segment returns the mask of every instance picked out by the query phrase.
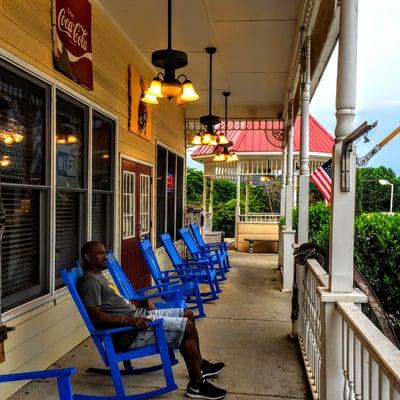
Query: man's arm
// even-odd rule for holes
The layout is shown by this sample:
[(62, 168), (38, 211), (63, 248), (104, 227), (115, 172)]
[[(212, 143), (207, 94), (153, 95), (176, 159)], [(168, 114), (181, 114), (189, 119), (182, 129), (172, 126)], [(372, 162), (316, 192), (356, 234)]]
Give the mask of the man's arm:
[(139, 329), (146, 329), (148, 326), (147, 319), (143, 317), (117, 316), (101, 311), (100, 305), (95, 307), (88, 308), (88, 313), (91, 320), (95, 325), (98, 324), (125, 324), (133, 326)]
[(130, 302), (137, 307), (147, 308), (149, 310), (155, 310), (156, 308), (154, 304), (151, 299), (147, 299), (143, 300), (131, 300)]

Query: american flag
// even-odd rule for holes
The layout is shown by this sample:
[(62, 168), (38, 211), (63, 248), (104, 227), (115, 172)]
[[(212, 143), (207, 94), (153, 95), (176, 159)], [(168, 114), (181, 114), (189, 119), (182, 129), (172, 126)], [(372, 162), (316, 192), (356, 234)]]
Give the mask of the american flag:
[(322, 194), (327, 202), (330, 203), (331, 194), (332, 180), (332, 158), (318, 168), (311, 174), (310, 179), (315, 185)]

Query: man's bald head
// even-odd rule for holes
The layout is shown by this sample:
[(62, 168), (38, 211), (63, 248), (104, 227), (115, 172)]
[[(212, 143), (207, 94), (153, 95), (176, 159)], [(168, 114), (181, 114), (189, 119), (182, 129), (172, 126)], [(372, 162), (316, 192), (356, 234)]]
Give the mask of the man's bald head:
[(81, 251), (81, 256), (85, 269), (89, 267), (91, 262), (93, 262), (96, 257), (96, 256), (100, 249), (100, 251), (104, 251), (104, 245), (99, 241), (88, 241), (82, 246)]

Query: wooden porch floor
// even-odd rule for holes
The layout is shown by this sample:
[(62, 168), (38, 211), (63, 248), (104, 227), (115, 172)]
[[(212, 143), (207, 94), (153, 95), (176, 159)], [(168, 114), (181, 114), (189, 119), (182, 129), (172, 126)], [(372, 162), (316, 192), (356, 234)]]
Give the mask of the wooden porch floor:
[[(206, 305), (207, 317), (197, 322), (204, 357), (213, 361), (223, 360), (227, 366), (220, 376), (212, 382), (217, 385), (227, 389), (229, 394), (226, 398), (238, 400), (307, 399), (305, 381), (300, 359), (294, 343), (288, 341), (287, 335), (291, 328), (290, 313), (290, 304), (291, 294), (280, 292), (280, 274), (277, 270), (277, 256), (270, 254), (253, 254), (230, 252), (232, 270), (227, 281), (222, 285), (223, 291), (218, 302)], [(84, 372), (89, 366), (102, 366), (91, 340), (86, 340), (56, 363), (52, 367), (76, 366), (78, 370), (77, 375), (73, 376), (73, 388), (75, 393), (112, 395), (111, 377), (94, 375)], [(54, 381), (42, 380), (28, 384), (10, 399), (50, 400), (55, 398), (56, 389)], [(131, 393), (158, 386), (162, 384), (160, 371), (145, 375), (125, 377), (126, 387)], [(172, 400), (183, 398), (187, 382), (187, 376), (183, 361), (179, 355), (180, 363), (174, 367), (174, 374), (180, 389), (160, 398)]]

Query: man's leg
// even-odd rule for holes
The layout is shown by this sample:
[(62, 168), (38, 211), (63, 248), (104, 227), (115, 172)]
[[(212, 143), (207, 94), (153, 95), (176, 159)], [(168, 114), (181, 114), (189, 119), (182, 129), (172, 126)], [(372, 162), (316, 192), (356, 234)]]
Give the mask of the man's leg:
[(188, 319), (186, 326), (184, 334), (180, 347), (180, 351), (185, 361), (191, 382), (195, 383), (198, 385), (200, 384), (202, 379), (201, 372), (201, 364), (202, 360), (200, 355), (199, 342), (197, 330), (193, 322)]

